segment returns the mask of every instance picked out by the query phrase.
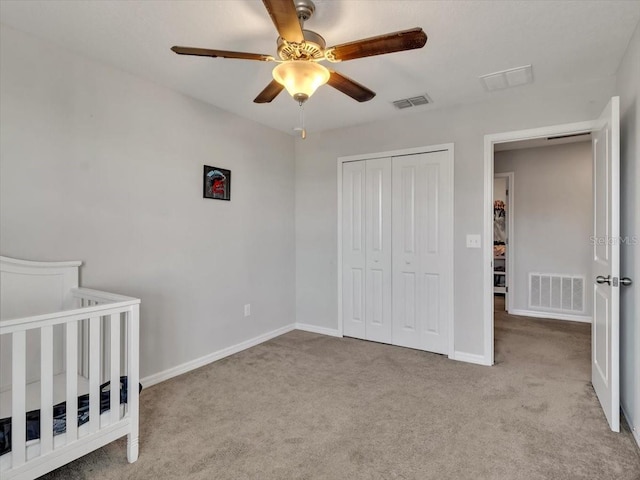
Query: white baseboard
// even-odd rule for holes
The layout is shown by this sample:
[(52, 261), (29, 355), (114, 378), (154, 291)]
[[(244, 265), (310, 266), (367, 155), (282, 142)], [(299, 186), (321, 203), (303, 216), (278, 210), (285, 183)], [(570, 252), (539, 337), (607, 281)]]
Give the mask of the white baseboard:
[(524, 316), (538, 318), (560, 320), (579, 322), (588, 323), (592, 323), (592, 317), (587, 316), (567, 314), (552, 312), (546, 312), (530, 310), (511, 309), (507, 312), (511, 315)]
[(155, 374), (142, 378), (139, 382), (146, 388), (176, 376), (180, 375), (218, 360), (229, 356), (252, 347), (276, 337), (291, 331), (295, 329), (295, 325), (291, 324), (234, 345), (209, 354)]
[(630, 416), (627, 413), (625, 409), (623, 404), (621, 402), (621, 409), (623, 414), (626, 419), (628, 425), (635, 440), (638, 445), (639, 449), (640, 447), (640, 426), (634, 425), (631, 420)]
[(295, 323), (295, 329), (304, 331), (314, 333), (336, 337), (342, 337), (338, 330), (339, 329), (334, 329), (307, 324), (299, 323)]
[(464, 352), (458, 351), (454, 351), (453, 355), (450, 355), (449, 358), (458, 361), (476, 364), (486, 366), (491, 366), (491, 363), (482, 355), (472, 354)]

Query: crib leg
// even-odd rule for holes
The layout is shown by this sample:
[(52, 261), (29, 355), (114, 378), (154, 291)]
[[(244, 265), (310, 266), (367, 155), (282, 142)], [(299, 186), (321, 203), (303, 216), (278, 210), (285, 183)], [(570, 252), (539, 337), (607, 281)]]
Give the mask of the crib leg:
[(136, 436), (134, 437), (132, 433), (127, 436), (127, 458), (129, 463), (134, 463), (138, 458), (138, 437)]

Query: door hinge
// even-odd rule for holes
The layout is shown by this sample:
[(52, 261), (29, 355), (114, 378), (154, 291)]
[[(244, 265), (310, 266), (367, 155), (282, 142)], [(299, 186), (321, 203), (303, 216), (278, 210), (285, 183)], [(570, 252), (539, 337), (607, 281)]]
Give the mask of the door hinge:
[(507, 285), (505, 288), (505, 292), (509, 293), (507, 292), (509, 292), (509, 289)]

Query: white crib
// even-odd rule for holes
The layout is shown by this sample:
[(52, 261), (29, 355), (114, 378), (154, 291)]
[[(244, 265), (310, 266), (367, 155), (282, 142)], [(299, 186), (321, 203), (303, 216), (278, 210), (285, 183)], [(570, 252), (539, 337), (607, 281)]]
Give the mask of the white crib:
[[(129, 463), (138, 458), (139, 299), (79, 287), (79, 262), (34, 262), (0, 257), (0, 419), (10, 420), (10, 451), (0, 456), (0, 476), (3, 480), (16, 479), (33, 479), (80, 457), (123, 436), (128, 435), (127, 456)], [(54, 406), (66, 401), (66, 424), (63, 432), (54, 432)], [(39, 438), (27, 440), (27, 412), (39, 411)], [(76, 421), (79, 401), (85, 402), (88, 394), (88, 420)], [(106, 382), (110, 382), (109, 393), (102, 394), (109, 408), (101, 408), (101, 389)], [(122, 401), (120, 383), (122, 377), (126, 377), (126, 395)]]

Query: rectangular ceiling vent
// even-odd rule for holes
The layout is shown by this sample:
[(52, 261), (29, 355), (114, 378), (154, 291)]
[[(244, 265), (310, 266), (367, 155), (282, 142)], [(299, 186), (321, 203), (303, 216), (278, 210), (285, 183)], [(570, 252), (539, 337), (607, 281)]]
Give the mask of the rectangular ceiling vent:
[(398, 109), (402, 109), (409, 108), (416, 106), (425, 105), (431, 103), (431, 99), (426, 95), (420, 95), (422, 96), (417, 96), (405, 99), (396, 100), (392, 102), (394, 106)]
[(486, 91), (494, 91), (528, 84), (533, 82), (532, 65), (527, 65), (525, 66), (519, 67), (492, 73), (485, 75), (479, 77)]

